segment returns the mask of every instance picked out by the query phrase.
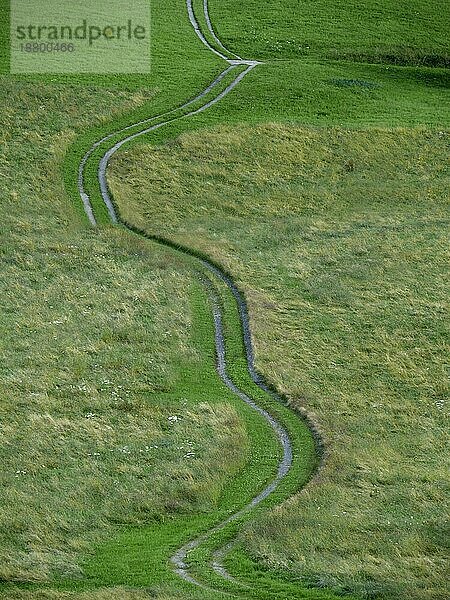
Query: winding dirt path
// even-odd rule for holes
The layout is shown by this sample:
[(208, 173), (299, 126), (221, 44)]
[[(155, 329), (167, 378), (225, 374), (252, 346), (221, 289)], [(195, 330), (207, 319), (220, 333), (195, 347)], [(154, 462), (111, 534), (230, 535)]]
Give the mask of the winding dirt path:
[[(111, 198), (106, 179), (106, 172), (110, 158), (125, 144), (138, 137), (163, 127), (174, 121), (191, 117), (213, 106), (224, 98), (260, 63), (256, 61), (248, 61), (227, 50), (217, 36), (210, 20), (208, 8), (208, 0), (203, 0), (203, 11), (210, 38), (214, 41), (216, 48), (209, 42), (201, 28), (194, 12), (192, 0), (186, 0), (186, 6), (190, 22), (197, 36), (208, 49), (228, 63), (226, 67), (211, 84), (197, 96), (180, 107), (139, 122), (112, 133), (97, 141), (87, 152), (79, 165), (78, 178), (78, 188), (87, 217), (92, 225), (97, 225), (92, 205), (84, 185), (86, 164), (93, 153), (103, 143), (123, 133), (123, 138), (111, 146), (100, 159), (98, 177), (102, 197), (112, 223), (120, 223), (120, 217), (117, 213)], [(211, 529), (182, 546), (171, 558), (174, 569), (184, 580), (202, 587), (206, 587), (189, 573), (188, 555), (215, 534), (250, 511), (272, 493), (290, 470), (293, 459), (292, 445), (288, 433), (281, 424), (238, 387), (228, 373), (227, 356), (225, 350), (223, 315), (215, 286), (206, 276), (203, 281), (211, 301), (215, 330), (215, 342), (218, 374), (226, 386), (244, 402), (263, 417), (276, 433), (283, 452), (276, 476), (250, 503)], [(255, 385), (269, 395), (280, 400), (267, 386), (255, 368), (248, 312), (244, 298), (230, 277), (209, 261), (202, 259), (198, 259), (202, 266), (208, 270), (213, 279), (226, 285), (236, 302), (239, 312), (241, 328), (245, 347), (248, 372)], [(222, 563), (223, 558), (232, 547), (232, 543), (214, 552), (211, 566), (222, 578), (234, 581), (232, 577), (225, 569)], [(201, 101), (214, 91), (227, 76), (235, 70), (239, 70), (239, 74), (226, 87), (211, 99), (206, 101), (199, 107), (180, 115), (179, 111)], [(143, 125), (149, 126), (132, 134), (132, 130)], [(163, 245), (165, 240), (159, 240)]]

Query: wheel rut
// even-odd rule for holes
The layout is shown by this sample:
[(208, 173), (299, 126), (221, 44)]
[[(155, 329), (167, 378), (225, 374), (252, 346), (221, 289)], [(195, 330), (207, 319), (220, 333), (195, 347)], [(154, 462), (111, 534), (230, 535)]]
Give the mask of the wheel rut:
[[(176, 551), (171, 558), (173, 569), (182, 579), (198, 586), (211, 589), (193, 576), (188, 563), (189, 554), (227, 526), (238, 520), (272, 494), (290, 470), (293, 462), (293, 448), (288, 432), (280, 423), (237, 385), (229, 374), (223, 324), (224, 317), (216, 286), (223, 283), (235, 300), (239, 313), (241, 332), (244, 343), (248, 372), (255, 386), (280, 402), (280, 397), (268, 387), (255, 367), (250, 325), (245, 299), (230, 276), (213, 263), (203, 258), (198, 258), (200, 265), (210, 276), (200, 276), (209, 296), (214, 322), (217, 373), (225, 385), (245, 403), (265, 419), (277, 436), (282, 452), (277, 472), (272, 481), (245, 506), (209, 530), (189, 541)], [(227, 50), (216, 34), (209, 15), (208, 0), (203, 0), (203, 13), (209, 33), (203, 32), (195, 14), (192, 0), (185, 0), (189, 19), (195, 33), (208, 49), (228, 63), (226, 68), (199, 94), (181, 106), (138, 122), (105, 136), (92, 145), (81, 160), (78, 172), (78, 190), (85, 211), (91, 225), (96, 226), (97, 222), (91, 201), (85, 187), (85, 168), (92, 154), (103, 144), (123, 134), (122, 138), (114, 143), (101, 157), (98, 169), (98, 178), (102, 198), (112, 223), (120, 223), (134, 231), (133, 227), (123, 222), (116, 210), (107, 185), (106, 172), (110, 159), (121, 147), (134, 139), (164, 127), (177, 120), (190, 118), (212, 107), (232, 92), (249, 73), (261, 63), (247, 60)], [(223, 561), (227, 553), (232, 549), (234, 542), (230, 542), (213, 552), (210, 566), (221, 579), (237, 582), (225, 569)], [(226, 87), (208, 99), (219, 87), (223, 80), (235, 71), (239, 71)], [(169, 241), (157, 238), (158, 243), (173, 246)], [(180, 248), (181, 252), (190, 253)], [(200, 102), (200, 106), (192, 107)]]

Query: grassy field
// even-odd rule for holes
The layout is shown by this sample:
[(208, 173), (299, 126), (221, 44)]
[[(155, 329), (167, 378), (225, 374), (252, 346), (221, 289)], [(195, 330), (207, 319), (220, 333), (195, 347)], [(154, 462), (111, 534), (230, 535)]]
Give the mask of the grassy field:
[[(202, 88), (213, 76), (218, 61), (203, 52), (192, 36), (183, 5), (176, 3), (159, 11), (155, 42), (169, 52), (168, 37), (179, 47), (179, 55), (159, 53), (151, 76), (98, 77), (90, 76), (11, 77), (7, 73), (7, 54), (2, 54), (0, 186), (2, 200), (1, 289), (1, 446), (0, 581), (39, 581), (81, 575), (81, 559), (93, 544), (121, 526), (161, 520), (172, 514), (209, 513), (217, 503), (224, 483), (243, 465), (250, 450), (242, 420), (221, 389), (211, 385), (209, 394), (197, 391), (205, 372), (215, 381), (212, 341), (204, 342), (192, 332), (197, 315), (193, 315), (192, 298), (198, 296), (198, 285), (177, 257), (120, 230), (91, 231), (85, 228), (76, 196), (71, 198), (64, 189), (63, 162), (70, 143), (87, 128), (100, 127), (123, 114), (133, 115), (184, 100), (194, 90)], [(199, 66), (184, 73), (180, 67), (181, 60)], [(26, 593), (3, 590), (1, 597)], [(3, 24), (7, 15), (2, 4)]]
[(176, 142), (158, 147), (138, 146), (118, 157), (111, 166), (110, 185), (123, 217), (148, 231), (194, 247), (213, 257), (235, 275), (249, 302), (259, 369), (298, 406), (314, 414), (327, 440), (328, 459), (319, 479), (303, 493), (246, 529), (243, 539), (246, 550), (272, 568), (284, 569), (312, 584), (391, 598), (444, 598), (446, 594), (443, 502), (446, 498), (446, 381), (444, 357), (448, 331), (444, 321), (449, 288), (445, 281), (448, 221), (448, 172), (442, 160), (448, 143), (448, 133), (424, 129), (373, 130), (311, 129), (276, 124), (242, 128), (225, 127), (181, 136)]
[[(441, 504), (445, 501), (443, 451), (444, 382), (441, 349), (444, 342), (444, 247), (445, 143), (447, 65), (446, 20), (439, 5), (424, 1), (404, 4), (269, 1), (261, 5), (210, 2), (213, 20), (226, 43), (248, 57), (266, 60), (220, 105), (200, 117), (174, 125), (150, 139), (158, 145), (190, 129), (247, 121), (253, 126), (225, 127), (183, 136), (158, 148), (136, 147), (118, 157), (109, 176), (123, 215), (135, 225), (205, 251), (231, 270), (246, 293), (251, 312), (259, 368), (299, 407), (306, 407), (316, 418), (327, 441), (327, 463), (316, 483), (272, 514), (246, 526), (242, 545), (228, 559), (238, 573), (258, 584), (257, 598), (305, 598), (297, 582), (378, 598), (445, 598)], [(167, 567), (167, 558), (176, 546), (249, 500), (272, 475), (280, 452), (269, 430), (220, 384), (215, 374), (211, 316), (192, 261), (119, 228), (86, 229), (74, 182), (82, 153), (102, 134), (176, 106), (202, 90), (223, 69), (223, 63), (205, 49), (193, 33), (183, 0), (152, 4), (152, 73), (144, 76), (9, 76), (5, 49), (8, 27), (7, 2), (0, 3), (1, 31), (0, 161), (2, 310), (0, 319), (1, 387), (0, 597), (6, 600), (73, 598), (79, 600), (218, 598), (217, 594), (180, 583)], [(292, 414), (292, 436), (304, 459), (278, 499), (299, 488), (314, 465), (312, 438)], [(308, 598), (332, 598), (332, 594), (310, 592)], [(300, 128), (295, 122), (335, 129)], [(90, 186), (95, 175), (95, 160), (90, 166)], [(360, 129), (375, 126), (403, 129)]]
[(390, 0), (319, 0), (312, 2), (308, 0), (266, 0), (263, 12), (258, 0), (249, 0), (243, 4), (237, 0), (228, 0), (225, 4), (210, 2), (211, 17), (221, 38), (229, 48), (262, 60), (317, 57), (330, 59), (344, 58), (361, 62), (390, 63), (408, 65), (448, 66), (450, 57), (448, 45), (448, 31), (450, 24), (449, 12), (443, 11), (441, 0), (401, 0), (393, 4)]
[[(79, 573), (78, 553), (86, 551), (86, 544), (118, 523), (140, 523), (175, 512), (203, 512), (216, 502), (223, 480), (237, 469), (246, 453), (246, 435), (237, 414), (213, 391), (199, 399), (184, 373), (198, 374), (210, 362), (210, 376), (214, 378), (211, 347), (201, 345), (192, 337), (192, 278), (177, 258), (119, 230), (94, 232), (78, 227), (77, 216), (64, 192), (61, 170), (63, 156), (74, 130), (83, 128), (95, 111), (99, 116), (133, 108), (141, 97), (120, 92), (105, 97), (102, 90), (63, 86), (49, 89), (41, 84), (11, 84), (2, 106), (2, 198), (1, 437), (1, 580), (46, 580), (50, 575)], [(182, 422), (173, 424), (168, 417), (183, 414)], [(27, 145), (23, 142), (23, 122), (27, 123)], [(56, 104), (71, 108), (57, 111)]]
[[(86, 230), (77, 196), (67, 194), (63, 165), (69, 147), (89, 128), (92, 136), (122, 119), (136, 120), (197, 93), (215, 76), (217, 60), (204, 54), (192, 35), (183, 4), (175, 3), (160, 10), (156, 42), (162, 48), (150, 77), (19, 77), (2, 76), (1, 116), (2, 274), (1, 361), (2, 379), (1, 430), (2, 448), (0, 598), (108, 598), (143, 597), (119, 584), (130, 577), (132, 586), (166, 585), (168, 592), (153, 592), (162, 598), (195, 597), (189, 587), (185, 593), (168, 567), (167, 559), (173, 547), (250, 499), (274, 472), (279, 450), (267, 426), (257, 421), (220, 383), (215, 373), (212, 323), (206, 299), (190, 266), (175, 254), (119, 229)], [(179, 54), (169, 54), (168, 36), (179, 44)], [(104, 550), (98, 544), (109, 539), (123, 541)], [(181, 59), (199, 67), (183, 74)], [(69, 153), (70, 168), (76, 173), (76, 158)], [(137, 560), (137, 573), (130, 572), (130, 564)], [(46, 588), (53, 582), (59, 589)]]

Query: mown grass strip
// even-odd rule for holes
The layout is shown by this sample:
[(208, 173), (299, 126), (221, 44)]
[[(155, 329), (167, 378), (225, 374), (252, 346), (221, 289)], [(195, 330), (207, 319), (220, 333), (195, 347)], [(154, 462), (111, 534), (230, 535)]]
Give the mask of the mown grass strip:
[[(78, 168), (81, 161), (86, 152), (86, 142), (92, 147), (96, 140), (101, 139), (107, 134), (108, 139), (98, 145), (89, 157), (84, 168), (84, 181), (85, 189), (89, 197), (97, 220), (99, 224), (110, 224), (110, 217), (102, 198), (98, 178), (98, 165), (106, 150), (121, 141), (124, 137), (137, 134), (148, 129), (166, 123), (170, 124), (183, 119), (192, 111), (197, 110), (224, 90), (240, 73), (244, 72), (246, 67), (242, 66), (237, 66), (232, 69), (223, 71), (224, 76), (217, 85), (203, 97), (186, 106), (178, 108), (169, 109), (158, 116), (150, 117), (143, 112), (146, 108), (142, 108), (134, 115), (134, 119), (129, 118), (121, 122), (126, 123), (120, 127), (120, 119), (117, 123), (118, 128), (126, 128), (126, 131), (120, 131), (116, 134), (104, 133), (104, 128), (92, 131), (85, 137), (77, 139), (68, 152), (64, 168), (66, 185), (73, 198), (79, 197), (78, 186)], [(140, 116), (136, 122), (136, 115)], [(131, 139), (130, 144), (136, 141)]]

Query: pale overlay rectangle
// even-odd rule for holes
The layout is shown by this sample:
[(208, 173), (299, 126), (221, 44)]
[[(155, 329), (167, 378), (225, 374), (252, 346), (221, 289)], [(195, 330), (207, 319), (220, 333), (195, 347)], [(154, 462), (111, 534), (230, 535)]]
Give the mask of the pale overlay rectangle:
[(151, 44), (150, 39), (150, 0), (134, 0), (127, 2), (119, 0), (11, 0), (11, 73), (91, 73), (96, 74), (149, 73)]

